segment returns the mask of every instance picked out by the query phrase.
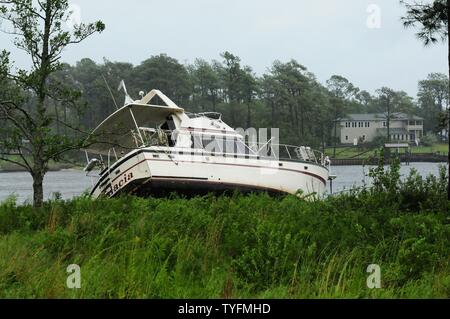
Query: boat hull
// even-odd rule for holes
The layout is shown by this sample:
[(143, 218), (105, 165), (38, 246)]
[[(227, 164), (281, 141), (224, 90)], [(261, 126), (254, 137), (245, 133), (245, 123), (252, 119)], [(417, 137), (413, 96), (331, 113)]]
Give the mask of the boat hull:
[(304, 195), (316, 195), (321, 196), (325, 191), (329, 173), (325, 167), (313, 163), (280, 161), (242, 156), (233, 156), (192, 152), (174, 151), (170, 153), (155, 149), (142, 149), (132, 153), (114, 164), (110, 170), (104, 172), (91, 194), (94, 198), (105, 196), (112, 197), (126, 193), (141, 196), (164, 196), (172, 192), (191, 195), (204, 194), (212, 192), (217, 193), (239, 191), (244, 193), (253, 192), (267, 192), (273, 194), (297, 194), (299, 190)]

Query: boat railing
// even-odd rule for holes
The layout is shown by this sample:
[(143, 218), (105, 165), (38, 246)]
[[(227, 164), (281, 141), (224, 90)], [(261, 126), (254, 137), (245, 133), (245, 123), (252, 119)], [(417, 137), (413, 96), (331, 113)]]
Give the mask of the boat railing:
[(284, 144), (273, 143), (270, 141), (266, 143), (254, 143), (248, 146), (252, 149), (257, 152), (258, 155), (262, 157), (267, 157), (280, 160), (298, 161), (315, 163), (323, 165), (326, 165), (328, 160), (321, 151), (314, 150), (310, 147), (302, 146), (297, 146)]
[(195, 113), (187, 112), (185, 113), (189, 118), (194, 119), (192, 118), (206, 117), (210, 119), (219, 120), (223, 119), (222, 118), (222, 114), (217, 112), (209, 112)]
[[(244, 143), (242, 140), (240, 144), (245, 145), (246, 150), (238, 147), (232, 148), (226, 148), (227, 138), (221, 137), (215, 137), (214, 140), (210, 140), (210, 144), (205, 145), (204, 141), (192, 138), (192, 133), (178, 132), (169, 136), (169, 132), (158, 129), (152, 129), (140, 128), (143, 137), (146, 143), (141, 147), (158, 146), (169, 146), (168, 140), (173, 139), (173, 146), (180, 148), (193, 149), (197, 148), (215, 153), (232, 154), (244, 154), (257, 157), (275, 160), (282, 160), (314, 163), (326, 166), (329, 165), (329, 159), (321, 152), (305, 146), (298, 146), (275, 143), (272, 139), (265, 143), (253, 142)], [(230, 139), (236, 141), (236, 136)], [(240, 152), (236, 152), (239, 148)]]

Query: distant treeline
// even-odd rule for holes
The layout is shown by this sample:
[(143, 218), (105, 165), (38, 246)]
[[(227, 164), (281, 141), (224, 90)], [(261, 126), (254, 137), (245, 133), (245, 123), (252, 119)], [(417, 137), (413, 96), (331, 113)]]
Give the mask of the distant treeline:
[[(356, 87), (348, 79), (334, 74), (325, 84), (319, 83), (314, 74), (295, 60), (287, 62), (275, 61), (265, 74), (257, 77), (251, 67), (242, 65), (239, 57), (225, 51), (221, 56), (221, 60), (209, 62), (198, 58), (193, 64), (182, 65), (179, 61), (164, 54), (153, 56), (136, 66), (129, 63), (105, 61), (101, 65), (89, 59), (83, 59), (74, 65), (66, 65), (56, 75), (80, 90), (83, 108), (60, 105), (55, 100), (53, 111), (56, 116), (62, 119), (76, 122), (87, 130), (94, 128), (117, 108), (105, 83), (109, 83), (113, 95), (119, 107), (123, 105), (124, 94), (115, 90), (122, 78), (127, 86), (129, 94), (135, 99), (139, 98), (139, 92), (154, 89), (159, 89), (178, 104), (190, 112), (214, 111), (222, 113), (225, 121), (234, 127), (281, 128), (281, 140), (286, 143), (298, 144), (303, 143), (319, 148), (333, 144), (334, 119), (349, 113), (383, 112), (387, 109), (386, 100), (391, 110), (422, 116), (425, 120), (425, 131), (438, 133), (443, 127), (444, 110), (448, 105), (448, 76), (438, 73), (431, 73), (427, 79), (419, 82), (419, 92), (416, 98), (410, 97), (407, 93), (386, 88), (381, 88), (373, 95)], [(56, 120), (56, 129), (63, 133), (64, 127), (59, 127)]]

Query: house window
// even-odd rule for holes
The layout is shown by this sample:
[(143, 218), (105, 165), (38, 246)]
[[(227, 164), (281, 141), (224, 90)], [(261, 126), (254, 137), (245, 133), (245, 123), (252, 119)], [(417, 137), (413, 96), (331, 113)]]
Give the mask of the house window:
[(387, 122), (385, 121), (383, 121), (383, 127), (387, 127)]
[(356, 122), (352, 122), (352, 127), (355, 128), (356, 126)]
[(347, 136), (345, 138), (347, 142), (349, 139), (349, 137)]
[(366, 140), (366, 136), (364, 134), (362, 137), (363, 142), (364, 141)]

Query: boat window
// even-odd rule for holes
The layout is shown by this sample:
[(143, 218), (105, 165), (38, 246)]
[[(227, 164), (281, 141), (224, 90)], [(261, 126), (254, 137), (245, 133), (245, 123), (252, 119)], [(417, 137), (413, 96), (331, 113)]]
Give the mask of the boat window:
[(181, 134), (177, 134), (176, 139), (177, 139), (176, 146), (182, 148), (192, 148), (193, 146), (192, 140), (190, 136), (189, 135)]
[(163, 123), (160, 128), (163, 130), (168, 130), (172, 131), (176, 129), (176, 127), (172, 116), (168, 116), (166, 120), (167, 121)]
[(224, 151), (226, 153), (232, 154), (236, 153), (236, 146), (235, 148), (236, 140), (234, 139), (229, 139), (229, 138), (222, 141), (224, 142), (223, 145), (225, 146)]
[(247, 155), (251, 153), (250, 149), (245, 144), (243, 141), (238, 139), (237, 141), (236, 139), (236, 153), (239, 154), (243, 154)]
[(197, 134), (192, 134), (192, 144), (195, 150), (196, 149), (203, 149), (202, 138), (203, 137)]
[(223, 144), (218, 139), (212, 136), (203, 136), (202, 139), (204, 149), (209, 152), (214, 153), (221, 153), (223, 149), (220, 144)]
[(242, 140), (234, 138), (228, 138), (220, 136), (204, 135), (196, 134), (192, 134), (191, 137), (192, 146), (196, 149), (203, 149), (209, 152), (216, 153), (239, 154), (246, 155), (251, 154), (255, 154), (249, 148)]

